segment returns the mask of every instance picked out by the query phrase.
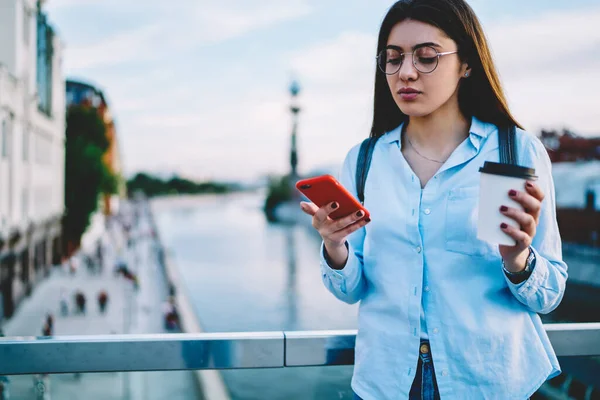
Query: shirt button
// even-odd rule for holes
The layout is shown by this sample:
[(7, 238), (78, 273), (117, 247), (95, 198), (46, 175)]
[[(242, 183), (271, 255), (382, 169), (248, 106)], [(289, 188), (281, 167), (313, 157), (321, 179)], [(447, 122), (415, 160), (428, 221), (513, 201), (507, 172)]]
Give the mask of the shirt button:
[(422, 249), (419, 245), (416, 249), (417, 253), (421, 253)]
[(443, 370), (442, 373), (443, 376), (448, 376), (448, 371), (447, 370)]
[(438, 334), (439, 332), (438, 328), (434, 328), (433, 331), (434, 334)]
[(429, 292), (430, 290), (429, 286), (425, 286), (424, 290), (426, 291), (424, 292)]
[(424, 210), (424, 212), (427, 216), (428, 215), (431, 213), (431, 210), (427, 208), (427, 209)]

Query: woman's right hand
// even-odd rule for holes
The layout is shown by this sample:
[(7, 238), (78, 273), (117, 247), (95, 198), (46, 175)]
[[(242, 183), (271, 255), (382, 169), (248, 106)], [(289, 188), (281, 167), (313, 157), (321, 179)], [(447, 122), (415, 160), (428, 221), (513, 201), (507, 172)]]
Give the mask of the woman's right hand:
[[(338, 208), (338, 204), (333, 202), (319, 208), (313, 203), (305, 202), (301, 202), (300, 206), (303, 212), (312, 216), (312, 225), (318, 232), (322, 238), (328, 254), (335, 264), (343, 266), (347, 257), (347, 253), (345, 244), (347, 236), (371, 222), (369, 218), (364, 218), (364, 214), (361, 210), (345, 217), (334, 220), (328, 216)], [(341, 261), (342, 255), (344, 259)]]

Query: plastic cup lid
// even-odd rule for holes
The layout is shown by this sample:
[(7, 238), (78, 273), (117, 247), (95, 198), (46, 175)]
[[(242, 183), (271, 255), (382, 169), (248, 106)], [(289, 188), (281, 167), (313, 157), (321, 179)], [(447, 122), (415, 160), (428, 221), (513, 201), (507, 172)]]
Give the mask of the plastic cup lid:
[(479, 172), (488, 174), (519, 178), (525, 179), (534, 180), (538, 178), (535, 174), (535, 169), (511, 164), (498, 163), (486, 161), (484, 164), (484, 166), (479, 169)]

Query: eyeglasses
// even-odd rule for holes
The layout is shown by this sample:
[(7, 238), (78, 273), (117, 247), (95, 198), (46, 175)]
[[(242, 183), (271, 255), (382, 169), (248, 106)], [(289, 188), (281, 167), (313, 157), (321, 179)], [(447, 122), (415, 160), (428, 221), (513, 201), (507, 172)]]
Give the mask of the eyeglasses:
[(377, 64), (379, 69), (384, 73), (388, 75), (395, 75), (400, 69), (404, 60), (405, 55), (412, 55), (412, 63), (417, 70), (422, 73), (432, 73), (437, 67), (441, 56), (458, 53), (458, 51), (445, 52), (441, 53), (434, 48), (429, 46), (424, 46), (416, 49), (412, 52), (407, 52), (403, 53), (395, 48), (389, 47), (381, 51), (377, 57)]

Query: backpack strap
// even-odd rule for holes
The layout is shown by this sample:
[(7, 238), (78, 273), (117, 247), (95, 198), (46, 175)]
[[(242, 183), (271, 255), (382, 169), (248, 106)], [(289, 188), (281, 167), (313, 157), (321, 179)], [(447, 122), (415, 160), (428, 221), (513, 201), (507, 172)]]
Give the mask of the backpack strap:
[(370, 166), (374, 148), (377, 141), (378, 137), (369, 137), (363, 141), (360, 147), (357, 160), (356, 175), (355, 180), (358, 199), (362, 205), (364, 203), (364, 192), (367, 176)]
[(516, 133), (516, 129), (514, 125), (508, 126), (502, 126), (498, 128), (499, 140), (499, 156), (500, 163), (503, 163), (515, 165), (517, 164), (517, 154)]

